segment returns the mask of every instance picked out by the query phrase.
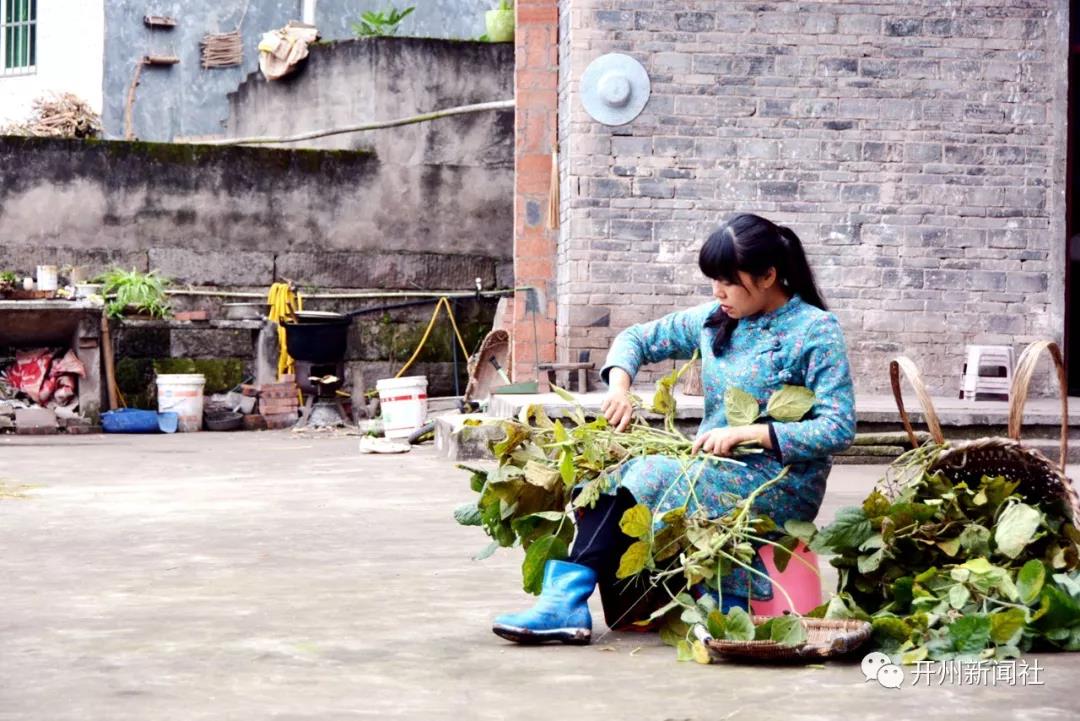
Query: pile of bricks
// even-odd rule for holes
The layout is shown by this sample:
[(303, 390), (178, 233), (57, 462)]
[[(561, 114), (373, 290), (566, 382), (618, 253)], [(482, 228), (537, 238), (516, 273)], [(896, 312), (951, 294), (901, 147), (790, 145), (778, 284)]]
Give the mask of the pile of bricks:
[(0, 401), (0, 432), (14, 432), (20, 435), (52, 435), (62, 431), (72, 434), (83, 434), (101, 430), (93, 425), (89, 419), (70, 415), (59, 417), (52, 409), (41, 407), (17, 408), (9, 401)]
[(285, 375), (276, 383), (258, 386), (244, 385), (241, 390), (244, 396), (257, 398), (257, 408), (253, 408), (253, 412), (244, 416), (245, 428), (249, 430), (276, 429), (290, 428), (297, 422), (299, 410), (299, 391), (293, 375)]

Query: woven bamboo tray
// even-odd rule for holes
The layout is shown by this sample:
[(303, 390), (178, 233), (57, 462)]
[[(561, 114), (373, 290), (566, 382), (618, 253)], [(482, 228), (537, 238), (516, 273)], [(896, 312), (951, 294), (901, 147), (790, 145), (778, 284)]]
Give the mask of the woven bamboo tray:
[[(705, 643), (714, 656), (736, 660), (775, 662), (787, 661), (810, 662), (843, 656), (852, 653), (862, 646), (871, 637), (871, 623), (853, 620), (802, 618), (807, 631), (807, 641), (798, 645), (783, 645), (773, 641), (739, 641), (711, 639)], [(752, 616), (753, 623), (757, 626), (769, 620), (768, 616)]]
[[(1072, 518), (1074, 525), (1080, 525), (1080, 498), (1072, 482), (1065, 474), (1068, 438), (1068, 410), (1066, 373), (1060, 350), (1052, 341), (1037, 341), (1026, 347), (1018, 360), (1010, 395), (1008, 422), (1008, 437), (988, 437), (949, 444), (927, 471), (941, 471), (953, 482), (965, 482), (971, 487), (977, 486), (983, 475), (1002, 475), (1014, 481), (1019, 481), (1024, 494), (1031, 500), (1043, 504), (1061, 503), (1066, 517)], [(1060, 455), (1056, 464), (1037, 449), (1024, 446), (1021, 441), (1022, 418), (1031, 379), (1042, 351), (1048, 352), (1055, 366), (1061, 397), (1061, 431), (1059, 447)], [(907, 357), (899, 357), (890, 362), (890, 381), (902, 422), (914, 446), (918, 443), (902, 398), (900, 383), (900, 371), (904, 373), (919, 399), (932, 441), (936, 444), (946, 444), (939, 420), (917, 366)], [(888, 497), (895, 498), (902, 489), (903, 483), (888, 477), (878, 488)]]

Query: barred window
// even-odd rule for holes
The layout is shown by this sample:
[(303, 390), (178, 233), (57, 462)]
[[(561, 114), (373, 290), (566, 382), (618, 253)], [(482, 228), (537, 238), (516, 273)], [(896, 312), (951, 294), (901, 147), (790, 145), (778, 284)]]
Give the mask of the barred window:
[(36, 68), (37, 38), (37, 0), (0, 0), (0, 60), (0, 75), (13, 75), (34, 73)]

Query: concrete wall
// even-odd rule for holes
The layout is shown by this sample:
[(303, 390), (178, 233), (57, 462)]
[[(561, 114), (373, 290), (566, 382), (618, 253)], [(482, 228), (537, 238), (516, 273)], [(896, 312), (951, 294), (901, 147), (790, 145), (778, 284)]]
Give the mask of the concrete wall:
[(104, 4), (102, 0), (63, 0), (59, 2), (38, 2), (36, 68), (32, 74), (7, 76), (0, 74), (0, 126), (25, 120), (31, 112), (33, 99), (52, 93), (71, 92), (85, 100), (99, 113), (102, 108), (102, 60), (104, 49)]
[(426, 174), (401, 172), (368, 153), (187, 146), (109, 141), (88, 142), (38, 139), (0, 138), (0, 167), (20, 167), (20, 172), (0, 175), (0, 266), (25, 271), (44, 261), (100, 267), (114, 264), (157, 269), (182, 283), (228, 286), (265, 286), (279, 276), (320, 287), (470, 289), (478, 275), (488, 288), (509, 280), (509, 250), (503, 239), (489, 232), (510, 212), (508, 194), (496, 192), (497, 177), (474, 193), (461, 192), (465, 178), (476, 178), (453, 167), (432, 167)]
[[(381, 38), (345, 41), (314, 46), (302, 72), (270, 84), (259, 75), (251, 75), (230, 97), (229, 137), (277, 136), (379, 120), (393, 119), (444, 108), (480, 102), (514, 99), (514, 50), (512, 45), (406, 38)], [(513, 166), (513, 110), (466, 115), (372, 132), (346, 134), (298, 143), (289, 146), (374, 150), (383, 162), (414, 166), (449, 163), (459, 167), (504, 168), (508, 183)]]
[[(150, 6), (130, 0), (109, 0), (105, 9), (104, 125), (108, 137), (121, 138), (124, 134), (124, 108), (136, 61), (147, 53), (175, 54), (181, 61), (173, 67), (145, 67), (137, 90), (133, 123), (138, 139), (157, 141), (222, 135), (229, 109), (226, 96), (258, 68), (258, 43), (262, 34), (304, 17), (304, 0), (163, 0)], [(425, 0), (413, 3), (417, 9), (400, 25), (400, 35), (472, 39), (484, 33), (483, 12), (494, 5), (487, 0)], [(353, 39), (351, 25), (366, 9), (385, 10), (388, 4), (382, 0), (319, 0), (314, 3), (314, 19), (324, 40)], [(242, 66), (202, 70), (199, 42), (206, 33), (233, 31), (242, 17), (244, 56)], [(151, 30), (142, 23), (144, 14), (173, 16), (179, 22), (173, 30)], [(99, 106), (101, 95), (101, 69), (87, 63), (84, 55), (71, 50), (88, 69), (80, 72), (98, 72), (96, 90)], [(100, 45), (101, 21), (99, 17), (96, 26)], [(66, 22), (77, 34), (79, 24)], [(101, 2), (90, 3), (101, 14)], [(398, 1), (398, 7), (404, 9), (410, 3)], [(83, 48), (82, 42), (69, 44), (73, 48)], [(95, 35), (90, 36), (92, 49)]]
[[(130, 84), (139, 59), (148, 53), (176, 55), (181, 61), (176, 65), (147, 67), (143, 70), (134, 105), (133, 122), (136, 137), (143, 140), (169, 141), (177, 137), (220, 135), (228, 112), (226, 94), (258, 67), (257, 45), (262, 33), (284, 26), (290, 20), (299, 20), (301, 12), (298, 0), (161, 0), (150, 5), (132, 0), (109, 0), (105, 8), (104, 125), (107, 137), (124, 138), (124, 109)], [(228, 68), (202, 69), (199, 43), (205, 34), (234, 31), (242, 15), (243, 65)], [(177, 19), (177, 26), (170, 30), (147, 28), (142, 19), (148, 14), (169, 16)]]
[[(560, 354), (573, 359), (582, 348), (602, 357), (614, 335), (624, 327), (709, 298), (695, 260), (709, 229), (731, 212), (751, 210), (793, 227), (804, 240), (823, 289), (846, 333), (860, 391), (886, 388), (888, 359), (902, 352), (917, 360), (937, 393), (957, 393), (965, 343), (1020, 344), (1039, 338), (1061, 339), (1063, 329), (1066, 52), (1068, 9), (1064, 0), (881, 3), (791, 2), (675, 2), (671, 0), (562, 0), (561, 96), (563, 201), (558, 294)], [(581, 105), (579, 79), (591, 59), (610, 51), (627, 52), (642, 61), (651, 76), (653, 95), (643, 115), (627, 126), (610, 129), (591, 120)]]

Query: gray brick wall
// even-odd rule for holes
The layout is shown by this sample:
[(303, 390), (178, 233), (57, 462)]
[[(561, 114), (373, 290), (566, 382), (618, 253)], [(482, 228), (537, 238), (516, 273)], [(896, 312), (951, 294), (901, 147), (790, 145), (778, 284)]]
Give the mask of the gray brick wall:
[[(827, 299), (843, 324), (860, 392), (882, 392), (887, 386), (887, 359), (904, 352), (921, 364), (935, 393), (956, 393), (965, 343), (1016, 344), (1063, 334), (1065, 110), (1067, 4), (1062, 0), (986, 0), (970, 2), (697, 2), (661, 0), (562, 0), (560, 38), (561, 229), (558, 282), (558, 344), (563, 359), (589, 349), (599, 366), (614, 335), (624, 327), (708, 299), (708, 285), (696, 267), (696, 251), (715, 223), (733, 211), (757, 212), (796, 229), (804, 241)], [(581, 106), (578, 80), (590, 60), (613, 50), (637, 57), (650, 72), (653, 94), (646, 111), (630, 125), (612, 129), (593, 122)]]

